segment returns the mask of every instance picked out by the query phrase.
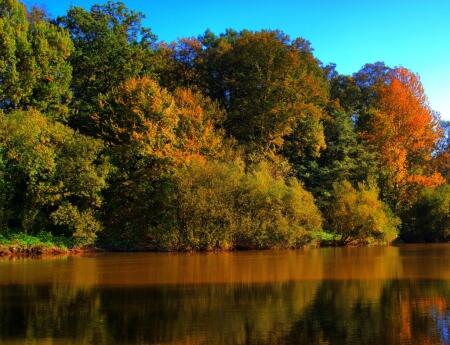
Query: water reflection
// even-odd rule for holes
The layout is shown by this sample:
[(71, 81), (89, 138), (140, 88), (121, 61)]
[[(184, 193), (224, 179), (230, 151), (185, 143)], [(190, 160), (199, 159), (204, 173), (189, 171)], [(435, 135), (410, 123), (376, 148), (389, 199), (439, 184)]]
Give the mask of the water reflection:
[(450, 246), (408, 246), (396, 248), (369, 248), (312, 250), (305, 252), (258, 252), (199, 255), (137, 254), (106, 255), (48, 260), (0, 261), (0, 344), (450, 344)]

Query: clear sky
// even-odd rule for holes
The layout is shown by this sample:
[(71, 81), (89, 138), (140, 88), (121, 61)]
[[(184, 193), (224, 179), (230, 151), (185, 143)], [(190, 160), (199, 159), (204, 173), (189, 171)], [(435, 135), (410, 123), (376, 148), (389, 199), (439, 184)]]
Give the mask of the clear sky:
[[(171, 41), (180, 37), (195, 36), (209, 29), (218, 34), (227, 28), (256, 30), (263, 29), (281, 29), (292, 37), (300, 36), (309, 40), (315, 50), (315, 55), (324, 63), (335, 62), (340, 73), (350, 74), (358, 70), (366, 63), (382, 61), (391, 66), (401, 65), (412, 70), (420, 75), (432, 108), (440, 112), (443, 118), (450, 120), (450, 0), (201, 0), (123, 0), (129, 8), (143, 12), (146, 16), (145, 25), (151, 28), (160, 40)], [(105, 2), (102, 0), (25, 0), (26, 5), (34, 4), (44, 6), (52, 16), (62, 15), (71, 6), (80, 6), (88, 8), (94, 3)]]

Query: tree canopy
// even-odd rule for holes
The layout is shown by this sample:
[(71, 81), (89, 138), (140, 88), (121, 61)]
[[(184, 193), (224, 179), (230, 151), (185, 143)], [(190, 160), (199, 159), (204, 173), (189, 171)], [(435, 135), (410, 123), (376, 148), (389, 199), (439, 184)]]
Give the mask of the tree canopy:
[(448, 125), (431, 108), (418, 75), (403, 67), (387, 66), (384, 62), (369, 63), (351, 75), (339, 74), (334, 64), (324, 66), (316, 56), (310, 43), (304, 38), (291, 38), (280, 30), (205, 32), (197, 37), (184, 37), (175, 42), (159, 42), (151, 30), (143, 25), (144, 14), (128, 9), (123, 3), (110, 1), (90, 8), (71, 7), (65, 15), (52, 19), (37, 9), (27, 9), (19, 0), (3, 0), (0, 4), (0, 232), (33, 234), (43, 231), (81, 243), (122, 250), (211, 250), (249, 248), (295, 248), (314, 243), (357, 244), (389, 243), (397, 236), (409, 241), (448, 241), (448, 186), (450, 159)]
[(44, 112), (47, 116), (63, 121), (67, 120), (69, 111), (68, 106), (72, 96), (70, 86), (72, 75), (72, 67), (69, 62), (69, 58), (73, 50), (73, 44), (68, 33), (42, 18), (29, 19), (24, 4), (14, 0), (7, 0), (0, 3), (0, 109), (7, 111), (18, 109), (26, 109), (32, 107)]

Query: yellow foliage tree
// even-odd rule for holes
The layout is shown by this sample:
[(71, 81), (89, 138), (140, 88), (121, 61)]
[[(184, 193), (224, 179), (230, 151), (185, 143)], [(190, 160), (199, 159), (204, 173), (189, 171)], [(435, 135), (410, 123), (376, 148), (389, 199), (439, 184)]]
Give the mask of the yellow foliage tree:
[(333, 232), (341, 236), (341, 240), (344, 245), (353, 242), (390, 242), (397, 237), (397, 227), (400, 221), (392, 215), (388, 207), (379, 198), (379, 191), (376, 185), (372, 181), (367, 184), (360, 183), (356, 189), (347, 180), (340, 183), (335, 183), (333, 187), (334, 191), (333, 200), (330, 208), (328, 224)]
[(173, 95), (159, 86), (157, 82), (149, 77), (131, 79), (112, 90), (108, 97), (101, 101), (101, 111), (92, 116), (93, 123), (96, 127), (96, 134), (113, 146), (132, 147), (141, 155), (162, 159), (169, 158), (181, 163), (193, 156), (210, 155), (215, 155), (219, 153), (222, 140), (221, 133), (215, 129), (216, 123), (223, 117), (223, 113), (215, 103), (200, 94), (187, 89), (177, 89)]

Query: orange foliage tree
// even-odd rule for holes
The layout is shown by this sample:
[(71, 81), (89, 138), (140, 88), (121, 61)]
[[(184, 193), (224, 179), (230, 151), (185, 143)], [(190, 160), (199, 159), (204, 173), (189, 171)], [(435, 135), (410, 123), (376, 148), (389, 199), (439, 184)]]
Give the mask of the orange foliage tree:
[(377, 100), (376, 105), (368, 131), (367, 137), (381, 156), (386, 170), (386, 184), (387, 196), (396, 209), (400, 203), (407, 203), (415, 192), (422, 187), (434, 187), (445, 182), (444, 178), (437, 172), (427, 173), (425, 168), (432, 156), (433, 149), (442, 134), (439, 128), (437, 120), (430, 108), (422, 85), (418, 76), (405, 68), (397, 68), (392, 70), (386, 80), (379, 82), (376, 87)]

